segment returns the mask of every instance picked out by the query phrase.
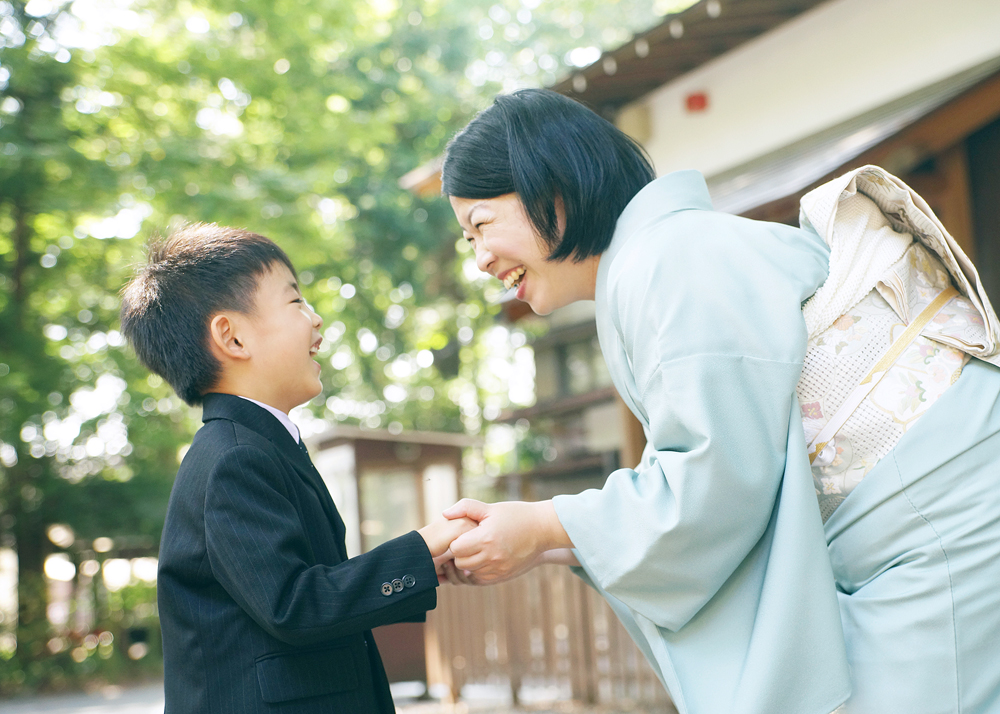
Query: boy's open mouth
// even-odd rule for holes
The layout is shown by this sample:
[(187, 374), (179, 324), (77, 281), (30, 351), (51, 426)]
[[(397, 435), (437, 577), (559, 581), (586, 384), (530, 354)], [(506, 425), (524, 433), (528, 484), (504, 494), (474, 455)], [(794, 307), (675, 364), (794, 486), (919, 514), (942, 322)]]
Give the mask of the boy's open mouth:
[(318, 352), (321, 343), (322, 343), (323, 339), (321, 336), (310, 348), (309, 352), (310, 356), (315, 356)]
[(504, 287), (509, 290), (519, 285), (525, 273), (525, 269), (523, 266), (519, 266), (506, 274), (503, 280)]

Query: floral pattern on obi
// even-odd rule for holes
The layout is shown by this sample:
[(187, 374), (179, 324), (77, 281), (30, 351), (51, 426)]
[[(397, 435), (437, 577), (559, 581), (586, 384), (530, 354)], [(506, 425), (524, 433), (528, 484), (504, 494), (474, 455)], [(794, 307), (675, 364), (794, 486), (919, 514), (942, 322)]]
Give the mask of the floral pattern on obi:
[[(969, 357), (961, 348), (984, 330), (982, 318), (971, 303), (960, 296), (950, 300), (913, 341), (813, 462), (812, 472), (824, 522), (877, 463), (895, 446), (901, 437), (957, 379)], [(803, 371), (797, 389), (806, 440), (809, 444), (913, 319), (952, 282), (938, 259), (916, 241), (867, 296), (808, 342)]]

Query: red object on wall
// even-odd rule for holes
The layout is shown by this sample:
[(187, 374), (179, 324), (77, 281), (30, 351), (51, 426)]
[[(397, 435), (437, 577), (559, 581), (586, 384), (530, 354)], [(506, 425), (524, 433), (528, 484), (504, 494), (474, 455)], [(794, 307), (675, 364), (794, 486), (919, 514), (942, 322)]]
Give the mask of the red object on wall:
[(702, 92), (688, 94), (685, 101), (687, 112), (698, 112), (706, 110), (708, 105), (708, 98), (706, 93)]

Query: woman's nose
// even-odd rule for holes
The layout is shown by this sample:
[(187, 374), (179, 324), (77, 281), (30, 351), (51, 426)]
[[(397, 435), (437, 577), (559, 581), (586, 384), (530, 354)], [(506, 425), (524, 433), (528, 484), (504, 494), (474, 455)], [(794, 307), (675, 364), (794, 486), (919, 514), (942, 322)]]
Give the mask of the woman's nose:
[(495, 260), (495, 256), (478, 241), (477, 241), (475, 246), (476, 260), (476, 264), (480, 271), (488, 273), (490, 272), (489, 267)]

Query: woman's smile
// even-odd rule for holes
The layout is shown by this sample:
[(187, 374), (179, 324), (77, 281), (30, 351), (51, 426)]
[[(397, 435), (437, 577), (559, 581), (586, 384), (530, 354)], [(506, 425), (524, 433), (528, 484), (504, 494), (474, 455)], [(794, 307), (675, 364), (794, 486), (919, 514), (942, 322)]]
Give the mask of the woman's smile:
[(506, 272), (501, 279), (505, 288), (509, 290), (517, 285), (521, 282), (525, 272), (524, 266), (518, 266), (518, 267)]
[(597, 255), (579, 262), (568, 260), (549, 260), (550, 249), (531, 223), (517, 194), (512, 193), (486, 199), (449, 198), (465, 237), (473, 247), (479, 269), (496, 277), (507, 290), (516, 289), (516, 298), (528, 303), (536, 314), (543, 315), (577, 300), (593, 299), (596, 280)]

